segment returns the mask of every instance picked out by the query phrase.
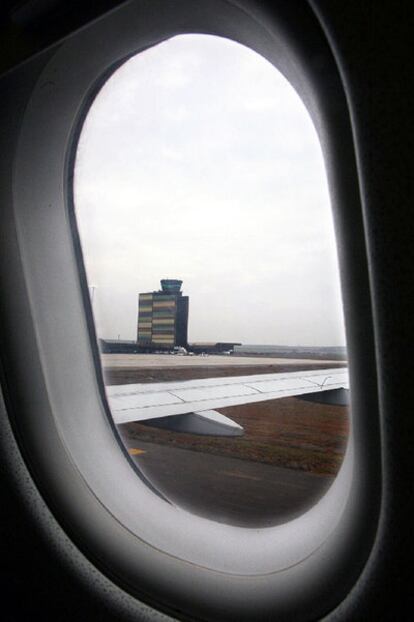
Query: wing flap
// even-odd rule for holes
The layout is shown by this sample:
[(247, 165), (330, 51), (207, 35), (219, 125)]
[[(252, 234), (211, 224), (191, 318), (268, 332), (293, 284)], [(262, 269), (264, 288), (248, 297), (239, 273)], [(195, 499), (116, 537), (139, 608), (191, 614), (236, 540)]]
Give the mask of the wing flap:
[(208, 410), (195, 413), (189, 413), (172, 416), (149, 419), (142, 421), (141, 423), (150, 427), (154, 427), (182, 433), (188, 433), (200, 435), (219, 436), (241, 436), (244, 432), (243, 428), (231, 419), (213, 410)]

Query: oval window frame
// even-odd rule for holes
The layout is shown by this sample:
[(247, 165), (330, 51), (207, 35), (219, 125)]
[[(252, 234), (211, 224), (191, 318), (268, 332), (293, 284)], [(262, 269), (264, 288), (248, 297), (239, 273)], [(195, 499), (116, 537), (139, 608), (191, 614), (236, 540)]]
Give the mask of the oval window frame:
[[(225, 607), (230, 616), (248, 619), (249, 612), (268, 611), (275, 615), (298, 609), (297, 595), (302, 592), (300, 608), (303, 616), (327, 610), (333, 601), (322, 580), (333, 572), (344, 577), (345, 590), (363, 564), (375, 529), (378, 507), (378, 476), (373, 467), (378, 467), (378, 460), (364, 459), (364, 450), (377, 457), (378, 449), (369, 438), (364, 410), (366, 404), (358, 375), (356, 332), (359, 325), (354, 314), (368, 301), (360, 285), (368, 283), (367, 267), (356, 285), (345, 282), (344, 297), (351, 367), (353, 442), (356, 449), (353, 469), (350, 450), (343, 465), (355, 473), (364, 467), (358, 477), (345, 476), (351, 491), (346, 505), (329, 537), (315, 544), (302, 558), (260, 574), (246, 572), (244, 578), (232, 568), (203, 569), (197, 562), (178, 562), (161, 547), (151, 549), (140, 539), (138, 566), (131, 568), (130, 531), (124, 530), (100, 500), (99, 482), (87, 482), (81, 462), (62, 422), (72, 407), (68, 404), (63, 368), (69, 363), (89, 380), (83, 384), (75, 381), (70, 390), (81, 387), (78, 396), (96, 412), (107, 411), (101, 378), (96, 379), (97, 349), (83, 268), (79, 265), (80, 249), (71, 207), (71, 170), (74, 147), (81, 122), (102, 81), (122, 62), (137, 51), (179, 32), (193, 32), (200, 22), (214, 34), (231, 36), (269, 58), (269, 48), (276, 57), (286, 43), (286, 37), (279, 23), (279, 40), (256, 19), (229, 2), (218, 2), (215, 25), (210, 6), (203, 16), (184, 1), (180, 10), (165, 10), (164, 17), (139, 36), (140, 16), (136, 10), (140, 3), (131, 3), (71, 37), (58, 49), (41, 74), (27, 106), (15, 162), (14, 209), (34, 334), (39, 353), (38, 391), (43, 392), (40, 419), (32, 420), (36, 409), (28, 406), (16, 424), (41, 490), (57, 515), (64, 516), (68, 532), (112, 578), (138, 596), (146, 595), (167, 608), (170, 600), (192, 615), (210, 617)], [(301, 94), (319, 129), (340, 236), (340, 262), (345, 274), (355, 275), (355, 264), (343, 239), (350, 236), (344, 213), (345, 205), (361, 225), (357, 230), (357, 247), (364, 253), (363, 228), (351, 131), (338, 74), (333, 79), (338, 90), (337, 97), (322, 107), (321, 97), (310, 84), (310, 74), (301, 74), (291, 57), (290, 46), (283, 73), (294, 67), (294, 86), (302, 88)], [(76, 306), (68, 333), (59, 340), (59, 313), (64, 292)], [(68, 66), (77, 67), (82, 56), (95, 60), (84, 67), (81, 82), (62, 89)], [(114, 30), (120, 35), (110, 40), (123, 49), (110, 52), (111, 60), (97, 61), (96, 43), (114, 35)], [(112, 435), (111, 449), (126, 463), (113, 434), (110, 418), (101, 418), (107, 433)], [(339, 145), (333, 126), (340, 120), (350, 143)], [(362, 555), (357, 544), (363, 532), (367, 542)], [(367, 507), (364, 497), (367, 490), (377, 503)], [(73, 507), (73, 496), (84, 499), (85, 507)], [(340, 149), (345, 171), (339, 170), (336, 161)], [(48, 136), (41, 135), (50, 118), (53, 126)], [(35, 381), (29, 379), (24, 390), (29, 397)], [(72, 422), (73, 439), (79, 434), (78, 420)], [(265, 23), (277, 29), (277, 22), (266, 17)], [(43, 450), (45, 441), (51, 449), (47, 456)], [(233, 31), (235, 17), (237, 21), (237, 39)], [(57, 148), (61, 156), (51, 162)], [(355, 571), (355, 555), (361, 560)], [(71, 274), (65, 272), (65, 265), (70, 266)], [(355, 183), (349, 184), (349, 174)]]

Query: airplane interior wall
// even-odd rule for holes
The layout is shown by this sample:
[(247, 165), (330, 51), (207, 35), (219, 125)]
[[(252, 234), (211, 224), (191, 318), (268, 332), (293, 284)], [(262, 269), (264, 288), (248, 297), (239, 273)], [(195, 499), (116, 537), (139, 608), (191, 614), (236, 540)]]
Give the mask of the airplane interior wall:
[[(412, 106), (409, 96), (409, 86), (412, 80), (411, 42), (414, 26), (409, 3), (403, 1), (309, 0), (308, 4), (323, 28), (339, 68), (347, 97), (356, 150), (367, 245), (379, 392), (382, 468), (381, 514), (373, 549), (361, 576), (346, 598), (323, 619), (327, 622), (350, 622), (362, 620), (391, 621), (412, 619), (412, 584), (413, 560), (412, 516), (409, 507), (413, 494), (414, 448), (414, 417), (412, 412), (414, 312), (413, 270), (414, 262), (412, 180)], [(119, 591), (100, 571), (91, 569), (91, 564), (63, 532), (65, 526), (50, 518), (45, 502), (27, 474), (14, 432), (7, 419), (10, 395), (19, 391), (18, 379), (13, 387), (6, 372), (12, 355), (2, 344), (5, 340), (0, 323), (0, 380), (6, 406), (0, 401), (0, 449), (2, 457), (0, 472), (0, 546), (2, 603), (0, 617), (8, 622), (39, 620), (106, 622), (144, 620), (190, 619), (172, 605), (168, 613), (157, 611), (155, 603), (131, 605), (129, 597), (122, 598)], [(16, 3), (8, 2), (0, 10), (0, 29), (7, 43), (1, 63), (4, 72), (120, 3), (114, 2), (97, 2), (93, 9), (86, 3), (58, 1), (53, 5), (62, 9), (48, 14), (46, 4), (40, 0), (27, 4), (44, 8), (28, 14), (24, 28), (10, 27), (9, 11)], [(4, 254), (14, 242), (15, 231), (5, 223), (1, 244)], [(12, 137), (13, 129), (3, 115), (1, 124)], [(4, 283), (13, 288), (13, 277), (5, 275)], [(361, 329), (360, 348), (363, 354), (365, 334)], [(241, 0), (237, 3), (248, 7), (254, 0)], [(270, 0), (260, 3), (275, 11)], [(5, 162), (7, 154), (0, 153), (0, 164)], [(7, 167), (1, 174), (12, 174)], [(8, 297), (5, 287), (0, 295)], [(0, 302), (0, 320), (4, 311)], [(363, 361), (359, 369), (364, 374)]]

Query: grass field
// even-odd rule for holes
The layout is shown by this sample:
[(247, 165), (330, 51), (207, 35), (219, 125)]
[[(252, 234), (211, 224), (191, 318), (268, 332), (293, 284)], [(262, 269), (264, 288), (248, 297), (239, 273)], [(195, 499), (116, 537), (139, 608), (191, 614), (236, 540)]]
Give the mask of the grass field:
[(178, 447), (207, 453), (231, 457), (305, 471), (320, 475), (332, 476), (336, 474), (342, 462), (349, 430), (347, 407), (323, 405), (291, 397), (281, 399), (220, 409), (221, 412), (243, 426), (245, 433), (242, 437), (213, 437), (173, 432), (154, 428), (138, 423), (129, 423), (118, 427), (122, 437)]

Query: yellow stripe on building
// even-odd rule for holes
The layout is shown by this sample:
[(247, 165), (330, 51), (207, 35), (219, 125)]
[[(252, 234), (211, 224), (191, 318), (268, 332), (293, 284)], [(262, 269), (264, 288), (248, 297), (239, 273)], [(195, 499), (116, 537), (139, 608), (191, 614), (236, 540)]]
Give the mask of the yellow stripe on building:
[(168, 343), (170, 342), (174, 342), (174, 336), (172, 335), (153, 335), (152, 337), (152, 341), (155, 342), (164, 342)]
[(174, 343), (174, 339), (172, 337), (166, 336), (153, 336), (152, 341), (155, 343), (159, 343), (172, 344)]
[(154, 300), (153, 303), (153, 307), (154, 309), (165, 308), (175, 308), (175, 301), (158, 301)]

